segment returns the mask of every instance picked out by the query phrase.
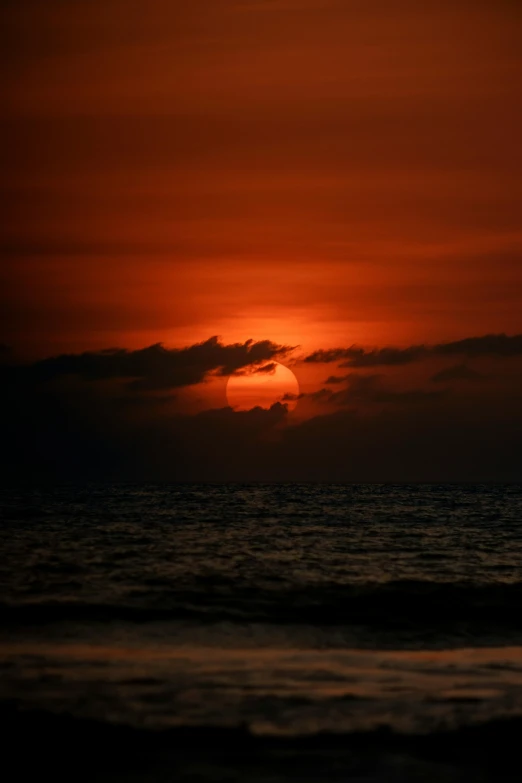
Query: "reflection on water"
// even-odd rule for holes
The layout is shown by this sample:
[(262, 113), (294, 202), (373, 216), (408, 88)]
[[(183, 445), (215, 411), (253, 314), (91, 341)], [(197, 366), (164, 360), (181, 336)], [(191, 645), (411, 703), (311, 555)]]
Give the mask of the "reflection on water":
[(287, 647), (242, 647), (220, 646), (217, 628), (214, 646), (194, 645), (189, 632), (163, 626), (146, 634), (132, 627), (105, 633), (105, 644), (82, 640), (79, 628), (75, 639), (27, 644), (23, 639), (0, 645), (0, 662), (9, 677), (4, 679), (2, 698), (17, 698), (24, 707), (42, 707), (81, 716), (154, 727), (173, 725), (248, 725), (255, 733), (301, 733), (375, 728), (384, 723), (404, 731), (426, 731), (439, 726), (454, 727), (470, 721), (484, 720), (522, 712), (522, 647), (437, 650), (395, 650), (307, 649)]

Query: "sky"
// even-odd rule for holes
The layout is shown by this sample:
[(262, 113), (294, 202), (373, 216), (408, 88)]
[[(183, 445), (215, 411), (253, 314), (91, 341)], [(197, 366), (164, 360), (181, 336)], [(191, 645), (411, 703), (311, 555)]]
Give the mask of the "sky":
[[(514, 0), (371, 0), (19, 0), (2, 4), (2, 62), (6, 76), (2, 99), (2, 264), (0, 272), (0, 352), (5, 438), (4, 475), (33, 478), (115, 478), (183, 480), (518, 480), (522, 474), (522, 144), (522, 6)], [(275, 362), (291, 368), (301, 389), (267, 409), (230, 410), (225, 392), (229, 375), (268, 377)]]

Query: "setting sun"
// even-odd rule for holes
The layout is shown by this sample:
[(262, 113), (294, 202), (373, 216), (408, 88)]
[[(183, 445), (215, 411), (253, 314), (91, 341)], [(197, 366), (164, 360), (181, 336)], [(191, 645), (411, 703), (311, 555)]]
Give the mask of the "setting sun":
[(230, 375), (227, 385), (226, 393), (229, 406), (235, 410), (249, 410), (255, 407), (259, 407), (267, 409), (278, 402), (284, 403), (290, 411), (296, 407), (299, 390), (299, 386), (296, 376), (288, 367), (274, 361), (255, 367), (252, 371), (241, 374)]

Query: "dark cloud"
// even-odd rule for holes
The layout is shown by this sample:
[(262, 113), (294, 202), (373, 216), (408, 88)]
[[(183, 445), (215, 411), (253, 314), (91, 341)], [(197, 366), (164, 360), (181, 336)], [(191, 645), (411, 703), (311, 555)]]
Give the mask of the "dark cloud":
[(461, 364), (453, 365), (438, 372), (431, 377), (431, 380), (436, 383), (440, 383), (450, 381), (479, 381), (483, 379), (484, 375), (470, 368), (466, 364), (462, 363)]
[(503, 334), (492, 334), (479, 337), (473, 337), (454, 342), (438, 344), (430, 350), (437, 355), (462, 355), (471, 358), (484, 356), (499, 357), (505, 357), (522, 356), (522, 334), (510, 336)]
[(310, 363), (323, 363), (340, 362), (342, 367), (360, 367), (393, 366), (409, 364), (433, 356), (463, 356), (471, 358), (486, 356), (502, 358), (517, 356), (522, 356), (522, 334), (510, 336), (504, 334), (473, 337), (453, 342), (436, 344), (431, 346), (415, 345), (403, 349), (399, 348), (387, 347), (368, 350), (354, 345), (350, 347), (327, 350), (319, 350), (307, 356), (304, 361)]
[[(117, 378), (128, 375), (92, 369), (73, 372), (51, 362), (52, 373), (46, 363), (39, 362), (29, 367), (4, 367), (2, 372), (0, 416), (0, 474), (4, 481), (71, 480), (262, 481), (517, 481), (522, 473), (522, 379), (519, 374), (492, 376), (490, 383), (477, 384), (471, 396), (463, 385), (449, 392), (445, 389), (402, 388), (395, 375), (349, 373), (338, 387), (300, 396), (322, 403), (305, 419), (289, 414), (286, 405), (278, 403), (269, 410), (236, 411), (224, 406), (194, 414), (181, 413), (171, 393), (135, 390), (124, 384), (91, 383), (93, 378)], [(216, 373), (265, 351), (267, 342), (242, 344), (211, 370)], [(87, 356), (132, 357), (141, 352), (108, 350)], [(185, 362), (201, 355), (191, 346), (181, 352)], [(139, 378), (154, 382), (156, 376), (144, 373)], [(42, 378), (61, 379), (59, 383), (41, 383)], [(198, 357), (197, 368), (210, 366)], [(212, 351), (217, 341), (202, 344)]]
[(360, 375), (352, 373), (339, 380), (347, 381), (348, 387), (335, 392), (325, 388), (319, 390), (308, 395), (309, 398), (316, 402), (328, 403), (341, 406), (352, 405), (359, 403), (394, 404), (416, 404), (435, 399), (445, 393), (445, 391), (426, 391), (422, 389), (395, 390), (388, 387), (382, 375), (375, 374), (369, 375)]
[(337, 376), (333, 375), (331, 376), (330, 376), (324, 381), (325, 385), (334, 385), (346, 382), (346, 381), (348, 377), (347, 375), (341, 376)]
[(350, 398), (368, 402), (383, 403), (413, 404), (420, 403), (435, 399), (445, 392), (441, 391), (434, 392), (421, 389), (395, 390), (388, 388), (382, 375), (363, 375), (349, 374), (349, 386), (348, 393)]
[(138, 390), (156, 390), (176, 388), (200, 383), (212, 372), (225, 376), (243, 368), (256, 365), (276, 357), (283, 357), (293, 350), (290, 346), (278, 345), (268, 340), (258, 341), (248, 340), (244, 343), (224, 345), (216, 336), (207, 341), (181, 349), (170, 349), (158, 344), (143, 349), (131, 351), (117, 348), (95, 352), (62, 355), (43, 360), (21, 369), (34, 381), (46, 381), (65, 376), (77, 376), (83, 380), (92, 381), (107, 379), (128, 379), (132, 388)]
[(339, 482), (422, 481), (433, 482), (456, 481), (518, 481), (522, 465), (522, 417), (516, 413), (514, 404), (504, 411), (490, 400), (474, 405), (450, 396), (427, 400), (423, 406), (388, 407), (375, 416), (361, 415), (353, 409), (343, 409), (307, 420), (285, 431), (284, 454), (286, 461), (284, 468), (274, 459), (272, 467), (274, 477), (278, 463), (280, 472), (286, 479)]
[(307, 396), (306, 394), (302, 393), (298, 394), (292, 393), (288, 392), (290, 393), (285, 393), (282, 398), (282, 402), (298, 401), (298, 400), (303, 398)]
[(277, 367), (277, 363), (273, 362), (269, 362), (271, 363), (266, 364), (256, 367), (252, 370), (252, 374), (274, 374)]
[(341, 404), (346, 404), (348, 397), (348, 393), (346, 389), (338, 393), (334, 393), (330, 389), (322, 388), (316, 391), (303, 395), (308, 399), (314, 402), (322, 403), (325, 402), (327, 403), (336, 401)]
[(306, 357), (304, 361), (308, 363), (320, 363), (343, 362), (340, 366), (353, 367), (370, 367), (374, 366), (406, 364), (421, 358), (428, 350), (423, 346), (412, 346), (406, 349), (390, 348), (383, 348), (368, 351), (355, 345), (345, 349), (318, 350)]

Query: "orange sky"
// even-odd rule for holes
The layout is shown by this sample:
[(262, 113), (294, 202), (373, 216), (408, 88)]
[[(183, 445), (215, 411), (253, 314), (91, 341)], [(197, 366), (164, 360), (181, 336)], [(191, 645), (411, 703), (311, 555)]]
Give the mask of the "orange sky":
[(440, 0), (427, 3), (349, 0), (89, 0), (20, 0), (2, 6), (3, 56), (9, 82), (3, 99), (3, 194), (2, 341), (28, 357), (118, 345), (134, 348), (160, 341), (172, 346), (188, 345), (218, 333), (226, 342), (253, 338), (300, 345), (306, 350), (346, 344), (405, 344), (457, 339), (486, 332), (522, 332), (521, 196), (522, 6), (510, 0)]

